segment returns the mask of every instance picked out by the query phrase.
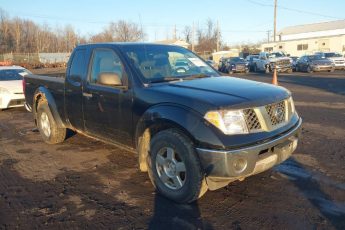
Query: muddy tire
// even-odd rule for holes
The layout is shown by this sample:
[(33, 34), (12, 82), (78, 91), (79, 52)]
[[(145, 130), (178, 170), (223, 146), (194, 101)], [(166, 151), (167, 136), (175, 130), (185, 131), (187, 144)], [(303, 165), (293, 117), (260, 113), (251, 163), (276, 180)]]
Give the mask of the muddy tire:
[(178, 203), (190, 203), (201, 197), (208, 189), (201, 167), (200, 162), (196, 154), (191, 140), (179, 131), (175, 129), (169, 129), (157, 133), (152, 139), (150, 145), (150, 155), (148, 158), (148, 171), (152, 183), (160, 194)]
[(60, 143), (64, 141), (66, 137), (66, 129), (64, 128), (59, 128), (56, 123), (56, 122), (53, 117), (47, 102), (43, 101), (42, 101), (38, 103), (37, 112), (37, 126), (40, 133), (44, 141), (49, 144), (55, 144)]

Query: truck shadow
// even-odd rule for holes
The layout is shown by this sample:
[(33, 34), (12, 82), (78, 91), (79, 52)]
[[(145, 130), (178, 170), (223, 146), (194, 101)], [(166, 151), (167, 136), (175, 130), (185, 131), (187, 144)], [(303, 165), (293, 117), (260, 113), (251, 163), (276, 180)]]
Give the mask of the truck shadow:
[(213, 229), (212, 225), (208, 222), (202, 219), (200, 212), (199, 206), (197, 202), (190, 204), (178, 204), (167, 199), (157, 194), (156, 193), (154, 201), (154, 214), (149, 224), (149, 229), (176, 229), (180, 230), (185, 229)]
[(293, 183), (303, 194), (313, 206), (317, 208), (324, 217), (333, 225), (335, 229), (345, 229), (345, 205), (340, 203), (336, 203), (333, 199), (322, 190), (321, 186), (320, 181), (327, 183), (332, 186), (345, 192), (345, 185), (340, 185), (335, 182), (327, 181), (329, 179), (325, 177), (321, 179), (316, 176), (310, 172), (301, 164), (292, 158), (291, 158), (274, 169), (279, 172), (288, 176)]

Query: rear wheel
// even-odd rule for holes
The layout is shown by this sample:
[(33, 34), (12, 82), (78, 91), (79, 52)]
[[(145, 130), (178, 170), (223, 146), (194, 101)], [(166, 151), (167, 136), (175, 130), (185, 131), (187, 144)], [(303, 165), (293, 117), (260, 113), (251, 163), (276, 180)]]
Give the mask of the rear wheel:
[(42, 101), (38, 103), (37, 114), (37, 125), (40, 133), (44, 141), (49, 144), (55, 144), (60, 143), (64, 141), (66, 136), (66, 129), (64, 128), (59, 128), (56, 123), (48, 105), (46, 101)]
[(150, 156), (148, 160), (149, 170), (149, 174), (151, 181), (159, 193), (170, 199), (180, 203), (190, 203), (202, 196), (208, 190), (199, 160), (196, 154), (192, 143), (190, 139), (177, 130), (173, 129), (169, 129), (160, 132), (153, 137), (151, 141)]

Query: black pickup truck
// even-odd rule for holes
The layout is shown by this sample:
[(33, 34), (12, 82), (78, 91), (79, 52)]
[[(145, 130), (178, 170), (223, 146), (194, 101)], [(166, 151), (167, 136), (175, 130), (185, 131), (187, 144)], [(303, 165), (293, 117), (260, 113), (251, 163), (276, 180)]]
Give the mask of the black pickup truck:
[[(148, 172), (150, 179), (158, 192), (175, 201), (183, 203), (192, 202), (200, 197), (208, 190), (214, 190), (225, 186), (233, 181), (240, 180), (268, 169), (288, 158), (296, 148), (302, 121), (296, 112), (290, 92), (282, 87), (219, 75), (216, 70), (192, 52), (183, 47), (153, 44), (127, 43), (84, 44), (76, 47), (69, 60), (65, 78), (31, 75), (26, 76), (23, 83), (25, 88), (26, 108), (32, 112), (36, 124), (44, 141), (52, 145), (65, 141), (67, 129), (134, 150), (138, 156), (138, 164), (141, 171)], [(189, 64), (189, 68), (184, 71), (176, 71), (175, 62), (183, 60)]]

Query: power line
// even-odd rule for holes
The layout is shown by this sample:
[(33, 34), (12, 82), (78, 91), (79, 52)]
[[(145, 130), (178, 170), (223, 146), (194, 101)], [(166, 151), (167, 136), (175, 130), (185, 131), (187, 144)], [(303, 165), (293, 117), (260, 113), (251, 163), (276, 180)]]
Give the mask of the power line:
[[(289, 11), (300, 13), (323, 17), (335, 19), (342, 19), (344, 18), (336, 17), (332, 16), (318, 13), (316, 13), (308, 11), (301, 10), (287, 7), (281, 5), (277, 5), (277, 9), (278, 8)], [(270, 4), (258, 2), (253, 0), (247, 0), (247, 2), (251, 2), (250, 3), (265, 7), (274, 7), (274, 4)]]

